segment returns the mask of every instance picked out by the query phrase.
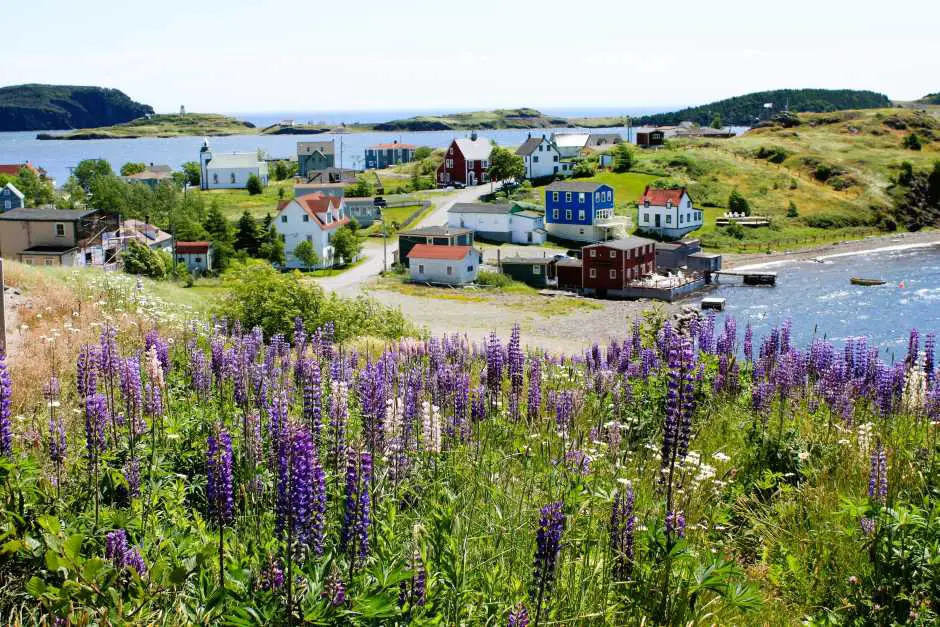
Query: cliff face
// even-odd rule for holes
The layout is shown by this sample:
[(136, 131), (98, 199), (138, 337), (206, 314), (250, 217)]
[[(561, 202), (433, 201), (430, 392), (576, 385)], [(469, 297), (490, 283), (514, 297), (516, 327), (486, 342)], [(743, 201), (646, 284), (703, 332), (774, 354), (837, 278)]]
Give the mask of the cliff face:
[(134, 101), (120, 90), (97, 87), (28, 84), (0, 88), (0, 131), (59, 130), (105, 126), (127, 122), (153, 113), (152, 107)]

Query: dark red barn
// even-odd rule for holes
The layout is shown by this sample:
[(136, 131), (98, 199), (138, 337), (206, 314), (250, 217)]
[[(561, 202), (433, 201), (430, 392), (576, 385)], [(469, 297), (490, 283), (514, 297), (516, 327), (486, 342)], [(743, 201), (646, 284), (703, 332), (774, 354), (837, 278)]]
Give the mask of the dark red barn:
[(480, 138), (474, 133), (468, 138), (454, 139), (448, 148), (443, 162), (437, 171), (437, 181), (439, 185), (450, 185), (457, 183), (465, 185), (477, 185), (488, 181), (487, 173), (492, 146), (488, 140)]
[(653, 273), (656, 267), (655, 254), (655, 241), (639, 237), (628, 237), (622, 239), (603, 242), (587, 246), (582, 249), (582, 288), (595, 290), (596, 295), (603, 296), (609, 290), (624, 290), (631, 282)]

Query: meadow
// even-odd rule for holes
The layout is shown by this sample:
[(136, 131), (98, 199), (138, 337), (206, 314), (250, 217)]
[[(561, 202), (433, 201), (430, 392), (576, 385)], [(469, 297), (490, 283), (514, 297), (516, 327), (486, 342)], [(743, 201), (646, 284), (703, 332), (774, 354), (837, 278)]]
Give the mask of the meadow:
[[(0, 617), (4, 624), (466, 624), (470, 625), (779, 624), (934, 624), (940, 595), (937, 448), (940, 407), (934, 335), (913, 333), (905, 360), (883, 364), (863, 337), (837, 347), (821, 340), (799, 347), (791, 344), (789, 322), (761, 339), (730, 321), (717, 328), (713, 317), (675, 323), (652, 314), (635, 321), (626, 336), (572, 355), (549, 354), (525, 343), (518, 331), (474, 345), (461, 335), (360, 342), (327, 321), (316, 328), (299, 319), (282, 334), (270, 336), (227, 319), (169, 306), (148, 291), (152, 283), (96, 276), (91, 283), (66, 275), (71, 291), (28, 323), (47, 326), (25, 370), (22, 345), (0, 362)], [(44, 283), (25, 270), (19, 279), (34, 297)]]

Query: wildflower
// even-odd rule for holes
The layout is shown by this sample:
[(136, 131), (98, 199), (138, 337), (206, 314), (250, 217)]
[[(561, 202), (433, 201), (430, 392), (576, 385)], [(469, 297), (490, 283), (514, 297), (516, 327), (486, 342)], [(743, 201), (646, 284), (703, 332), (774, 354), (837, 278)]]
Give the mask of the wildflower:
[(410, 567), (414, 574), (410, 580), (400, 582), (398, 603), (401, 608), (407, 603), (413, 606), (423, 606), (426, 601), (426, 579), (427, 573), (419, 551), (415, 550), (412, 557)]
[(529, 383), (527, 403), (527, 413), (529, 420), (534, 420), (539, 416), (541, 408), (541, 367), (539, 358), (535, 358), (531, 360), (529, 367)]
[(284, 571), (279, 560), (277, 560), (270, 555), (268, 559), (268, 564), (262, 572), (260, 585), (264, 589), (270, 591), (277, 591), (284, 587)]
[(564, 434), (568, 434), (573, 426), (574, 422), (574, 395), (572, 391), (566, 390), (557, 394), (555, 407), (556, 413), (556, 424), (560, 433)]
[(127, 485), (127, 492), (128, 498), (136, 498), (140, 496), (140, 466), (138, 458), (130, 457), (125, 463), (122, 470), (123, 476)]
[(540, 607), (543, 593), (552, 587), (556, 572), (557, 560), (561, 547), (561, 542), (565, 519), (562, 502), (553, 502), (541, 508), (539, 526), (536, 537), (536, 549), (534, 563), (533, 592), (533, 598), (537, 598)]
[(11, 415), (12, 386), (11, 379), (6, 362), (6, 357), (5, 353), (0, 353), (0, 455), (8, 457), (12, 455), (12, 446), (13, 440), (11, 423), (10, 419)]
[(304, 425), (291, 424), (282, 435), (278, 447), (278, 486), (276, 512), (276, 531), (281, 536), (287, 535), (290, 544), (310, 545), (316, 554), (322, 554), (326, 501), (325, 477), (317, 458), (312, 435)]
[(617, 491), (614, 496), (610, 525), (611, 547), (616, 559), (615, 566), (615, 577), (621, 581), (628, 580), (632, 572), (634, 553), (634, 531), (636, 523), (636, 518), (634, 514), (634, 493), (632, 485), (629, 481), (623, 492)]
[(686, 522), (683, 511), (672, 511), (667, 513), (665, 521), (665, 527), (667, 536), (671, 536), (675, 535), (679, 538), (685, 538)]
[(220, 527), (232, 521), (233, 514), (232, 450), (230, 437), (224, 427), (218, 426), (215, 433), (209, 436), (208, 441), (207, 470), (207, 498), (211, 514), (215, 517)]
[(519, 602), (509, 613), (508, 622), (508, 627), (528, 627), (529, 623), (529, 617), (527, 608), (523, 602)]
[(116, 569), (134, 569), (141, 578), (147, 575), (147, 567), (138, 548), (134, 547), (129, 547), (126, 532), (122, 529), (118, 529), (110, 532), (106, 535), (106, 559), (110, 560)]
[(371, 517), (371, 496), (372, 458), (368, 452), (358, 452), (350, 448), (347, 455), (344, 516), (341, 529), (340, 542), (341, 548), (350, 554), (353, 564), (361, 563), (368, 553), (369, 543), (368, 533)]
[(330, 605), (334, 607), (338, 607), (345, 604), (346, 587), (338, 571), (334, 570), (325, 583), (324, 589), (321, 596), (329, 600)]
[(868, 497), (884, 505), (886, 501), (888, 488), (887, 475), (887, 463), (885, 451), (880, 441), (872, 451), (870, 461), (870, 475), (868, 491)]

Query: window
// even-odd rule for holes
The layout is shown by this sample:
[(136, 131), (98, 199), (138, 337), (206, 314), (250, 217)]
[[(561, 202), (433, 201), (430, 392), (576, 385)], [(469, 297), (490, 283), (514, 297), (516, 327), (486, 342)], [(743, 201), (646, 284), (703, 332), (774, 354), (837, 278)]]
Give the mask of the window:
[(236, 182), (236, 176), (234, 172), (230, 174), (230, 180), (231, 184), (235, 184)]
[(6, 200), (5, 202), (4, 200), (4, 207), (7, 211), (8, 210), (12, 208), (12, 203), (10, 200)]
[(607, 191), (606, 194), (606, 199), (607, 201), (611, 201), (612, 199), (612, 191)]
[(596, 249), (593, 249), (593, 247), (590, 251), (590, 255), (592, 258), (596, 257)]
[(185, 261), (185, 258), (182, 256), (178, 256), (178, 257), (177, 261), (181, 263)]
[(557, 202), (559, 199), (559, 193), (557, 192), (552, 192), (552, 200), (553, 202)]
[(632, 249), (630, 252), (630, 257), (631, 259), (635, 259), (636, 257), (636, 249)]
[(684, 215), (683, 214), (679, 214), (679, 222), (680, 224), (683, 223), (684, 219)]
[(448, 151), (448, 155), (452, 155), (453, 153), (453, 149), (451, 146)]
[(55, 237), (65, 237), (65, 223), (56, 223), (54, 229), (55, 227)]
[(617, 255), (617, 254), (615, 250), (610, 250), (610, 258), (615, 259)]
[(578, 196), (578, 202), (579, 204), (583, 204), (585, 201), (585, 194), (583, 193), (579, 193)]
[(282, 215), (281, 218), (281, 222), (283, 223), (287, 223), (288, 219), (287, 215)]
[(687, 207), (689, 208), (693, 207), (692, 206), (691, 200), (687, 200)]
[(559, 216), (559, 211), (556, 207), (554, 210), (553, 208), (552, 215), (553, 219), (557, 220)]
[(213, 183), (218, 184), (219, 180), (218, 173), (213, 173)]
[(467, 267), (467, 272), (473, 272), (474, 268), (472, 265)]
[(667, 224), (671, 223), (671, 215), (667, 213), (665, 221)]
[(539, 160), (539, 158), (538, 156), (534, 156), (533, 159), (533, 160), (536, 164)]
[(591, 268), (589, 271), (589, 277), (592, 278), (596, 278), (597, 274), (597, 272), (595, 268)]
[(553, 158), (553, 162), (557, 163), (559, 161), (559, 157), (556, 155), (554, 155)]
[(312, 235), (307, 235), (306, 237), (306, 241), (312, 244), (313, 242), (313, 240)]
[(643, 206), (645, 207), (643, 208), (649, 208), (650, 204), (650, 201), (648, 200), (644, 200)]
[(419, 274), (423, 274), (424, 272), (424, 265), (419, 265), (418, 268), (418, 272)]
[(308, 214), (304, 214), (303, 217), (303, 222), (309, 222), (309, 216)]
[(579, 222), (580, 221), (584, 221), (585, 219), (585, 211), (583, 210), (579, 210), (578, 215)]
[(687, 213), (686, 216), (686, 222), (691, 222), (691, 213)]
[(598, 203), (601, 199), (601, 192), (595, 192), (595, 201), (598, 201)]
[(585, 231), (584, 228), (580, 228), (579, 230), (579, 234), (582, 235), (584, 235)]
[(611, 269), (609, 272), (609, 278), (612, 279), (616, 279), (617, 277), (617, 272), (615, 269)]
[(537, 264), (533, 264), (532, 269), (532, 274), (535, 275), (540, 275), (541, 271), (541, 267)]
[(50, 266), (55, 265), (54, 263), (54, 259), (52, 258), (46, 258), (45, 261), (45, 265)]
[(566, 210), (565, 214), (566, 216), (566, 220), (570, 221), (571, 219), (572, 221), (572, 210), (568, 209), (570, 210)]
[(565, 195), (565, 202), (566, 202), (570, 203), (572, 199), (572, 193), (570, 192), (566, 192)]
[(195, 263), (197, 264), (201, 264), (202, 262), (202, 258), (200, 257), (195, 257)]
[(541, 143), (538, 147), (539, 152), (542, 152), (543, 150), (543, 146)]
[(451, 266), (447, 266), (446, 270), (446, 274), (450, 277), (453, 273), (453, 267)]
[(643, 221), (644, 223), (648, 223), (649, 221), (649, 215), (648, 213), (644, 213), (643, 216)]

